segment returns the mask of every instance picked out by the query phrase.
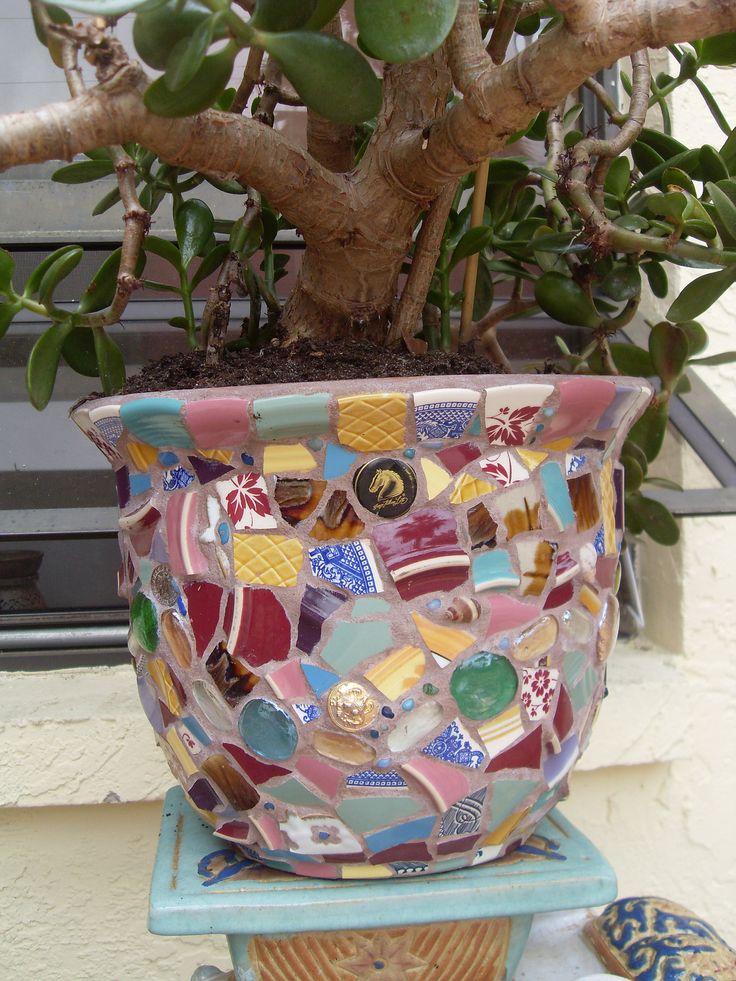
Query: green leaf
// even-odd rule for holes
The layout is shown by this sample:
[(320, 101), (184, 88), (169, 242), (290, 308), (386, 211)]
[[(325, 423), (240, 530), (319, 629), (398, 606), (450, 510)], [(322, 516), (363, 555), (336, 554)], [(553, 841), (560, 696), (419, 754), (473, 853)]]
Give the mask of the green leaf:
[(665, 190), (676, 188), (680, 188), (689, 191), (692, 195), (696, 194), (696, 188), (690, 176), (683, 170), (677, 167), (668, 166), (662, 173), (661, 184)]
[(404, 63), (425, 57), (437, 49), (447, 37), (457, 14), (458, 0), (355, 0), (355, 17), (361, 39), (374, 56), (387, 62)]
[(634, 456), (629, 454), (624, 450), (621, 455), (621, 462), (624, 468), (625, 474), (625, 485), (627, 492), (633, 492), (638, 490), (644, 479), (644, 473), (638, 461)]
[(317, 0), (316, 6), (313, 13), (302, 29), (307, 30), (319, 30), (329, 22), (338, 12), (345, 2), (345, 0)]
[(190, 284), (192, 289), (218, 269), (229, 253), (230, 249), (229, 244), (224, 242), (219, 244), (206, 255), (193, 276)]
[(171, 92), (163, 75), (155, 81), (144, 91), (144, 103), (147, 109), (156, 115), (167, 118), (183, 117), (196, 114), (208, 108), (213, 104), (229, 81), (233, 70), (234, 59), (238, 49), (235, 44), (230, 43), (220, 51), (204, 58), (200, 66), (183, 91)]
[(645, 483), (668, 490), (682, 492), (684, 488), (676, 482), (663, 477), (646, 477)]
[(80, 247), (73, 245), (67, 245), (56, 250), (39, 263), (30, 275), (24, 287), (23, 295), (26, 297), (34, 296), (38, 291), (43, 278), (50, 267), (60, 258), (65, 255), (74, 251)]
[(106, 212), (107, 211), (121, 200), (120, 192), (118, 187), (115, 187), (101, 198), (99, 202), (95, 206), (92, 212), (92, 216), (97, 216)]
[(650, 332), (649, 341), (649, 350), (655, 370), (661, 379), (666, 390), (672, 391), (686, 364), (689, 356), (689, 344), (687, 336), (683, 330), (676, 325), (664, 321), (655, 325)]
[(688, 341), (689, 352), (690, 358), (698, 354), (706, 348), (708, 343), (708, 337), (707, 333), (700, 323), (696, 321), (681, 322), (677, 325), (685, 334)]
[(184, 268), (181, 255), (177, 246), (172, 243), (157, 236), (149, 234), (144, 241), (143, 246), (144, 250), (160, 257), (175, 267), (178, 271), (182, 272)]
[(662, 264), (657, 262), (643, 262), (640, 267), (646, 276), (650, 287), (654, 295), (659, 298), (665, 298), (668, 292), (669, 286), (667, 273)]
[(671, 157), (688, 150), (686, 146), (671, 136), (658, 130), (651, 129), (646, 127), (642, 129), (637, 141), (650, 147), (654, 150), (664, 159)]
[(190, 199), (183, 202), (176, 212), (175, 217), (175, 226), (182, 264), (185, 270), (189, 267), (194, 257), (202, 253), (214, 229), (214, 216), (206, 203), (198, 199)]
[(736, 280), (736, 265), (700, 277), (687, 285), (670, 307), (667, 314), (669, 320), (676, 323), (695, 319), (709, 308)]
[(688, 204), (688, 201), (684, 193), (677, 191), (653, 194), (646, 197), (646, 210), (652, 215), (665, 217), (678, 223), (682, 221), (685, 210)]
[[(151, 67), (162, 71), (166, 68), (168, 58), (172, 49), (181, 39), (190, 37), (202, 22), (211, 19), (211, 11), (202, 3), (192, 0), (181, 3), (176, 0), (170, 0), (152, 10), (141, 11), (136, 15), (133, 27), (133, 39), (136, 50), (143, 61)], [(219, 23), (214, 38), (219, 39), (225, 36), (227, 30)]]
[(12, 277), (15, 266), (14, 260), (11, 254), (4, 249), (0, 248), (0, 293), (6, 293), (12, 288)]
[(73, 325), (71, 318), (61, 324), (54, 324), (41, 334), (31, 350), (26, 367), (26, 384), (31, 403), (36, 409), (41, 410), (46, 407), (52, 395), (63, 345)]
[(451, 269), (461, 261), (469, 256), (479, 252), (491, 242), (492, 236), (492, 230), (485, 226), (478, 226), (478, 227), (470, 229), (462, 236), (454, 250), (450, 259), (449, 268)]
[(117, 277), (122, 250), (118, 248), (111, 253), (104, 261), (82, 295), (77, 310), (81, 314), (98, 311), (108, 306), (114, 298), (117, 282)]
[(88, 160), (75, 163), (62, 167), (54, 172), (51, 179), (55, 182), (66, 184), (82, 184), (110, 176), (116, 172), (113, 163), (109, 160)]
[(369, 119), (378, 113), (382, 99), (382, 86), (369, 64), (357, 50), (341, 40), (324, 34), (305, 32), (257, 33), (257, 43), (265, 49), (280, 66), (306, 105), (322, 116), (335, 122), (355, 124)]
[(700, 156), (700, 165), (703, 177), (707, 181), (711, 181), (715, 182), (724, 179), (728, 179), (729, 173), (726, 163), (716, 149), (709, 145), (705, 145), (701, 147)]
[(179, 317), (173, 317), (168, 320), (168, 324), (173, 327), (178, 329), (189, 330), (189, 323), (185, 317), (177, 316)]
[(724, 67), (736, 64), (736, 32), (728, 32), (703, 40), (700, 60), (702, 64), (720, 66)]
[(166, 63), (166, 70), (164, 76), (167, 88), (172, 92), (177, 92), (189, 84), (200, 69), (209, 48), (213, 41), (215, 28), (220, 19), (217, 14), (202, 20), (195, 29), (190, 37), (181, 38), (172, 48)]
[(694, 365), (711, 366), (717, 366), (736, 362), (736, 351), (728, 351), (701, 358), (694, 358), (689, 362)]
[(102, 329), (95, 329), (94, 334), (94, 341), (95, 351), (99, 368), (99, 375), (105, 394), (112, 394), (121, 389), (125, 383), (126, 377), (123, 355), (119, 348), (108, 334)]
[(649, 221), (641, 215), (633, 214), (625, 214), (616, 218), (614, 223), (618, 226), (629, 230), (640, 231), (649, 229), (650, 225)]
[(653, 499), (645, 497), (640, 494), (632, 494), (627, 496), (626, 505), (628, 511), (634, 510), (643, 529), (653, 540), (659, 544), (669, 546), (675, 545), (679, 540), (680, 535), (678, 526), (670, 511), (661, 503)]
[(606, 275), (601, 284), (601, 290), (605, 295), (618, 302), (624, 302), (639, 296), (641, 292), (641, 275), (638, 267), (623, 263), (619, 263)]
[(648, 470), (648, 462), (646, 456), (638, 445), (629, 439), (626, 439), (622, 449), (622, 453), (633, 457), (637, 462), (644, 475), (646, 475)]
[(492, 275), (485, 257), (481, 256), (479, 260), (474, 301), (473, 305), (472, 316), (473, 320), (478, 321), (487, 314), (491, 308), (493, 302), (494, 292), (494, 287)]
[(605, 190), (612, 194), (620, 200), (624, 200), (630, 182), (631, 172), (630, 163), (626, 157), (621, 156), (614, 159), (606, 176), (605, 185)]
[(83, 256), (83, 249), (79, 246), (75, 246), (67, 252), (60, 256), (47, 268), (39, 285), (39, 296), (40, 302), (48, 307), (52, 301), (54, 292), (59, 283), (64, 279), (77, 267)]
[(526, 178), (529, 173), (529, 167), (522, 161), (511, 158), (492, 159), (489, 168), (488, 184), (507, 183), (515, 183)]
[(579, 239), (579, 232), (562, 233), (544, 234), (534, 237), (533, 242), (534, 251), (546, 252), (558, 254), (579, 253), (586, 251), (588, 247), (587, 243)]
[(317, 4), (316, 0), (257, 0), (249, 25), (257, 30), (276, 32), (292, 31), (305, 26), (316, 11)]
[(652, 462), (660, 452), (664, 439), (668, 418), (668, 406), (665, 400), (659, 401), (655, 400), (645, 411), (641, 417), (632, 428), (629, 434), (629, 439), (640, 447), (644, 453), (648, 462)]
[(584, 326), (594, 329), (600, 326), (601, 318), (593, 303), (578, 284), (562, 273), (551, 271), (543, 274), (535, 283), (535, 298), (541, 309), (556, 321), (567, 324)]
[(87, 327), (78, 326), (72, 328), (62, 345), (62, 355), (67, 364), (77, 373), (87, 377), (98, 377), (99, 373), (94, 343), (93, 330)]
[(243, 218), (237, 220), (233, 225), (230, 236), (230, 247), (231, 251), (250, 257), (258, 250), (264, 237), (264, 227), (262, 219), (259, 215), (255, 220), (251, 220), (246, 224)]
[(12, 302), (4, 302), (0, 303), (0, 340), (4, 336), (17, 313), (22, 309), (22, 302), (19, 300)]
[(655, 371), (649, 351), (632, 344), (615, 342), (610, 344), (611, 353), (617, 368), (625, 375), (635, 377), (652, 377)]
[(646, 143), (636, 141), (631, 148), (632, 157), (637, 168), (644, 175), (651, 176), (655, 169), (660, 165), (663, 170), (666, 165), (664, 158)]
[(734, 204), (728, 194), (716, 184), (710, 181), (706, 183), (706, 187), (715, 208), (718, 219), (732, 240), (736, 238), (736, 204)]
[[(82, 13), (103, 16), (117, 16), (142, 7), (149, 0), (72, 0), (64, 5), (71, 9)], [(46, 0), (42, 0), (45, 4)]]

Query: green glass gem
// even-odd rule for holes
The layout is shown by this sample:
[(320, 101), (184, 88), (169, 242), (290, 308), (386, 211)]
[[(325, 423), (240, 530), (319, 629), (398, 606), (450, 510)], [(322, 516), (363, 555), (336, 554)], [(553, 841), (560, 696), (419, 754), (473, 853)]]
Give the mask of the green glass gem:
[(434, 696), (439, 693), (439, 689), (434, 685), (430, 683), (426, 683), (423, 687), (423, 693), (430, 696)]
[(156, 651), (158, 644), (158, 626), (156, 610), (151, 600), (144, 593), (140, 592), (135, 597), (131, 605), (130, 616), (133, 635), (138, 644), (147, 651), (152, 653)]
[(518, 687), (518, 677), (510, 661), (505, 657), (486, 651), (481, 651), (456, 667), (451, 677), (450, 690), (461, 712), (469, 719), (482, 720), (492, 718), (504, 710), (514, 698)]

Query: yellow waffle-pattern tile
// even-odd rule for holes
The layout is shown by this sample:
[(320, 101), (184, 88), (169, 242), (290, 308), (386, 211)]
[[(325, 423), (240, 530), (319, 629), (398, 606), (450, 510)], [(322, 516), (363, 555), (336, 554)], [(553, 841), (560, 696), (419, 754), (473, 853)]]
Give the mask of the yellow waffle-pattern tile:
[(259, 584), (274, 586), (295, 586), (303, 561), (303, 550), (300, 541), (281, 535), (233, 534), (233, 554), (236, 577), (240, 580), (255, 585)]
[(465, 503), (476, 499), (486, 494), (491, 493), (496, 490), (496, 486), (482, 479), (475, 478), (468, 474), (463, 474), (458, 478), (450, 498), (450, 504), (456, 504)]
[(131, 439), (127, 443), (126, 449), (127, 455), (136, 470), (144, 472), (157, 462), (158, 454), (158, 450), (151, 445)]
[(406, 408), (408, 396), (401, 394), (351, 396), (338, 398), (339, 415), (337, 431), (340, 443), (362, 452), (404, 448), (406, 438)]

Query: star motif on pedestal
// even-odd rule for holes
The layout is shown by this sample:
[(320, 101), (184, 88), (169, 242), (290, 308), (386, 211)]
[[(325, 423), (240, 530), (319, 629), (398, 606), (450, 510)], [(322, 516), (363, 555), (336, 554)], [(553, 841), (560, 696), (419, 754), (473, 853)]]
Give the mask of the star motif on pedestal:
[(362, 980), (368, 978), (377, 981), (399, 981), (418, 976), (418, 972), (428, 967), (427, 962), (411, 953), (409, 946), (412, 937), (404, 933), (393, 936), (386, 932), (382, 932), (367, 938), (362, 936), (356, 939), (360, 945), (356, 954), (337, 962), (336, 966), (351, 975)]

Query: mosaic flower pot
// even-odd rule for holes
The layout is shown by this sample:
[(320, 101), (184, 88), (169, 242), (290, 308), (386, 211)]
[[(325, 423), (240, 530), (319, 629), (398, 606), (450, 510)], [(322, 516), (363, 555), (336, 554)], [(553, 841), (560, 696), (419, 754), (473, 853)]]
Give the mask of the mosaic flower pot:
[(567, 790), (567, 775), (587, 743), (618, 623), (614, 589), (623, 524), (622, 470), (616, 460), (626, 433), (650, 399), (650, 389), (638, 380), (496, 375), (234, 388), (100, 399), (77, 407), (72, 418), (113, 463), (120, 505), (121, 593), (131, 600), (130, 642), (143, 706), (171, 767), (193, 804), (221, 836), (261, 863), (303, 875), (327, 878), (377, 878), (434, 872), (490, 861), (519, 846)]

